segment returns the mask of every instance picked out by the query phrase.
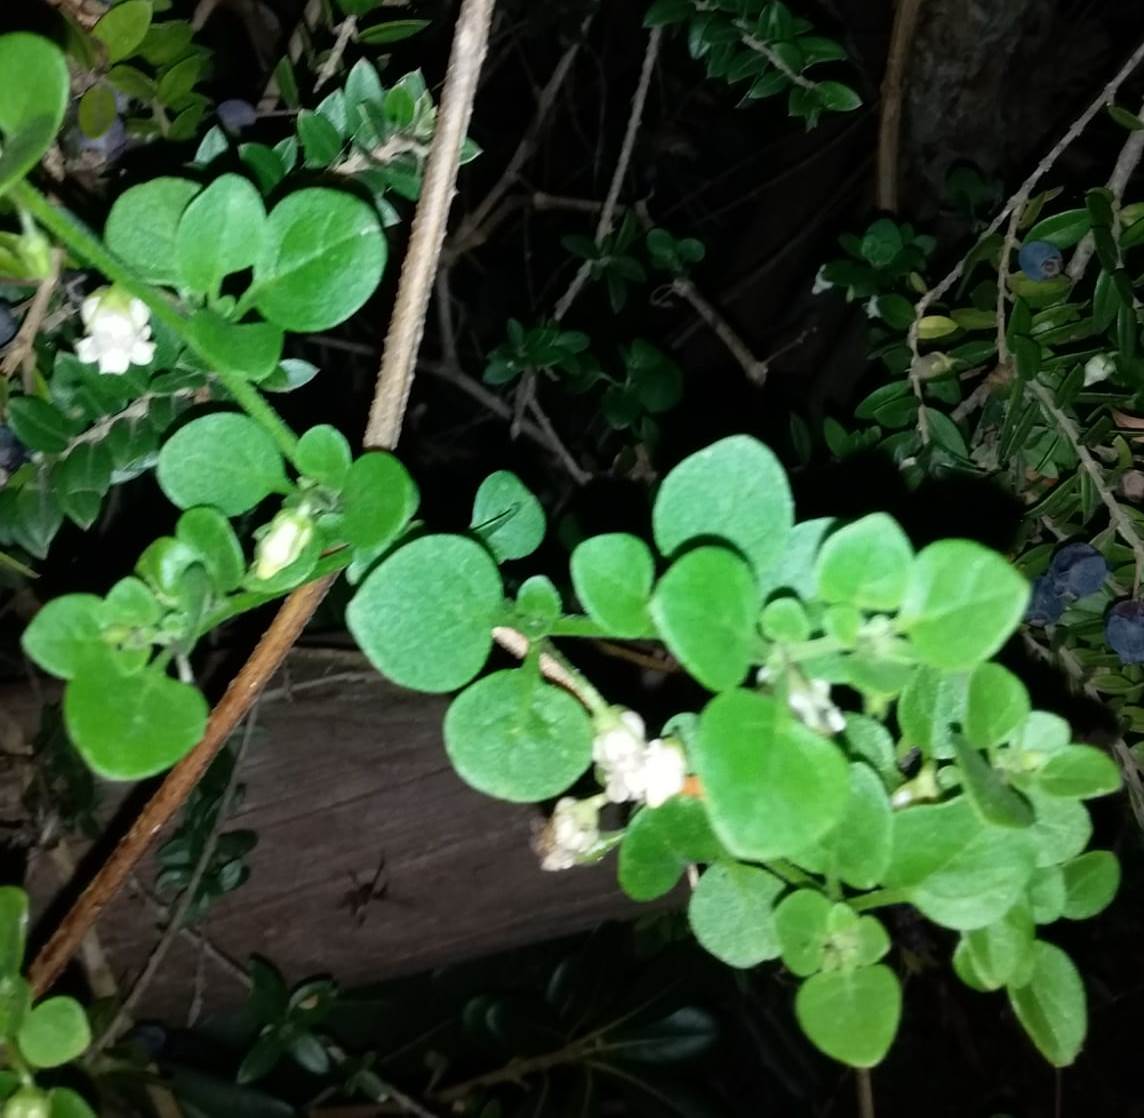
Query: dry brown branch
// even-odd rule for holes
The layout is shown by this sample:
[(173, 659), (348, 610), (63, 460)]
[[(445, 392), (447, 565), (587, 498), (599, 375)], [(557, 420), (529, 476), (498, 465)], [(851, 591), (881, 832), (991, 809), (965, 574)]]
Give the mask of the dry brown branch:
[(754, 384), (761, 387), (765, 382), (769, 370), (767, 362), (756, 357), (748, 346), (730, 324), (698, 290), (689, 278), (679, 277), (672, 282), (672, 290), (687, 302), (720, 340), (742, 368), (748, 379)]
[(879, 209), (895, 213), (899, 208), (900, 152), (901, 119), (905, 76), (910, 52), (923, 0), (898, 0), (882, 87), (877, 169), (876, 204)]
[(0, 364), (0, 376), (10, 378), (18, 369), (21, 373), (24, 390), (29, 396), (34, 392), (35, 352), (35, 340), (44, 322), (53, 295), (58, 284), (63, 253), (58, 247), (52, 249), (48, 274), (41, 280), (16, 336)]

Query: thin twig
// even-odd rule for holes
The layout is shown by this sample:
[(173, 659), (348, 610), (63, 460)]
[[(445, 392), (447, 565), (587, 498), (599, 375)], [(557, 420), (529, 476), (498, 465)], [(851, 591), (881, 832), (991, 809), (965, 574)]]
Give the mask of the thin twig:
[[(611, 232), (619, 199), (634, 150), (662, 37), (662, 28), (656, 27), (650, 31), (645, 51), (638, 85), (634, 95), (621, 149), (595, 233), (595, 242), (598, 247)], [(553, 317), (558, 323), (565, 316), (587, 281), (591, 270), (591, 261), (584, 261), (577, 271), (569, 287), (556, 305)]]
[(581, 467), (559, 436), (536, 396), (535, 387), (526, 407), (545, 435), (547, 442), (576, 484), (583, 486), (591, 480), (592, 475)]
[(51, 252), (48, 274), (41, 280), (16, 336), (0, 364), (0, 376), (10, 378), (17, 370), (21, 371), (24, 392), (30, 395), (34, 392), (35, 352), (34, 343), (44, 322), (50, 302), (58, 284), (63, 253), (59, 247), (54, 247)]
[(379, 371), (364, 441), (366, 447), (394, 448), (401, 428), (447, 226), (448, 215), (455, 191), (461, 150), (470, 120), (482, 64), (485, 57), (495, 0), (463, 0), (455, 31), (437, 122)]
[(998, 354), (998, 365), (1002, 368), (1008, 367), (1010, 356), (1007, 338), (1007, 304), (1011, 257), (1016, 245), (1019, 224), (1027, 198), (1012, 210), (999, 256), (996, 301), (996, 346)]
[[(1144, 155), (1144, 128), (1131, 131), (1119, 155), (1107, 185), (1113, 196), (1114, 213), (1118, 214), (1120, 204), (1129, 181)], [(1095, 249), (1095, 239), (1091, 231), (1085, 235), (1075, 251), (1066, 272), (1074, 284), (1082, 279)], [(1137, 115), (1144, 118), (1144, 105)]]
[[(563, 688), (580, 700), (583, 705), (590, 709), (594, 709), (593, 694), (584, 688), (580, 679), (555, 657), (546, 652), (541, 652), (539, 659), (540, 673), (551, 682)], [(504, 626), (497, 626), (491, 632), (496, 643), (518, 659), (524, 660), (529, 651), (530, 641), (525, 635), (514, 629)]]
[(1142, 41), (1121, 68), (1073, 123), (994, 218), (970, 251), (966, 253), (943, 279), (923, 295), (915, 307), (915, 317), (909, 329), (907, 339), (911, 352), (909, 379), (920, 404), (918, 426), (924, 445), (929, 441), (921, 381), (918, 325), (931, 306), (943, 297), (961, 277), (969, 259), (978, 246), (996, 233), (1014, 210), (1022, 210), (1038, 181), (1051, 169), (1062, 154), (1081, 134), (1106, 103), (1114, 100), (1116, 92), (1123, 83), (1144, 60), (1144, 41)]
[(357, 23), (355, 16), (348, 16), (338, 25), (335, 41), (329, 53), (315, 76), (314, 87), (315, 92), (321, 89), (335, 75), (350, 44), (356, 35)]
[(750, 34), (744, 34), (741, 38), (741, 42), (748, 48), (764, 57), (771, 65), (795, 85), (807, 90), (817, 89), (817, 83), (796, 72), (767, 44)]
[(116, 896), (145, 853), (154, 837), (181, 807), (215, 756), (250, 710), (265, 686), (278, 670), (295, 641), (327, 593), (336, 575), (325, 576), (295, 590), (285, 601), (265, 634), (212, 712), (202, 739), (169, 774), (37, 955), (27, 975), (36, 996), (41, 996), (60, 974), (106, 906)]
[(876, 205), (881, 210), (896, 212), (899, 207), (900, 168), (899, 161), (902, 105), (904, 92), (904, 76), (923, 0), (898, 0), (882, 87), (876, 187)]
[(169, 921), (135, 981), (104, 1031), (93, 1045), (97, 1053), (114, 1042), (123, 1026), (129, 1022), (132, 1012), (156, 975), (198, 895), (199, 889), (213, 860), (222, 831), (227, 822), (238, 791), (241, 766), (252, 739), (257, 719), (257, 705), (247, 717), (246, 724), (241, 740), (235, 750), (232, 768), (226, 785), (218, 802), (215, 816), (184, 891), (172, 908)]
[(855, 1079), (858, 1101), (859, 1113), (862, 1118), (875, 1118), (876, 1114), (871, 1075), (868, 1068), (858, 1068), (855, 1073)]
[(214, 12), (219, 6), (222, 0), (198, 0), (191, 19), (191, 29), (196, 33), (201, 30)]
[(760, 387), (765, 383), (769, 368), (767, 361), (758, 359), (731, 325), (697, 289), (688, 277), (677, 277), (672, 284), (672, 290), (687, 302), (720, 340), (739, 364), (750, 381)]

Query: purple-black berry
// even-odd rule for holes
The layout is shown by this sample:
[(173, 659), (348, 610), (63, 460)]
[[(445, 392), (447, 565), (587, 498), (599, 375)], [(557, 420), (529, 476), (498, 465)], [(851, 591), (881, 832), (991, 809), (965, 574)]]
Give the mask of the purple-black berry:
[(1040, 576), (1033, 581), (1031, 599), (1024, 619), (1027, 624), (1041, 627), (1056, 623), (1064, 611), (1065, 603), (1058, 593), (1052, 581), (1047, 576)]
[(239, 99), (228, 99), (219, 103), (216, 108), (216, 112), (219, 122), (225, 130), (233, 135), (238, 135), (245, 129), (254, 124), (257, 119), (257, 111), (249, 102)]
[(6, 346), (15, 336), (18, 331), (19, 324), (9, 305), (0, 299), (0, 348)]
[(1040, 281), (1053, 278), (1060, 274), (1063, 266), (1063, 259), (1061, 251), (1057, 246), (1045, 241), (1029, 241), (1019, 249), (1018, 262), (1021, 271), (1031, 280)]
[(1102, 554), (1088, 543), (1075, 542), (1067, 544), (1055, 552), (1052, 558), (1047, 575), (1057, 593), (1062, 596), (1080, 598), (1094, 593), (1101, 588), (1109, 572), (1108, 564)]
[(1123, 601), (1115, 604), (1108, 612), (1105, 623), (1105, 635), (1107, 644), (1117, 655), (1124, 664), (1144, 663), (1144, 601)]

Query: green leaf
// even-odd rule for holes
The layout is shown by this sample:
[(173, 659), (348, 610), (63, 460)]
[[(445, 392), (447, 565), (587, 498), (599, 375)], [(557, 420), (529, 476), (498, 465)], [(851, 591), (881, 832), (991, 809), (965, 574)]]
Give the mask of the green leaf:
[(279, 327), (263, 322), (237, 324), (228, 321), (212, 310), (202, 308), (192, 315), (188, 323), (188, 334), (201, 355), (217, 369), (259, 381), (271, 375), (278, 368), (283, 348), (283, 334)]
[(809, 638), (811, 631), (811, 624), (805, 609), (799, 599), (792, 597), (781, 597), (768, 602), (761, 613), (760, 626), (765, 636), (772, 641), (797, 643)]
[(969, 743), (978, 748), (992, 747), (1006, 741), (1027, 719), (1031, 712), (1031, 704), (1026, 687), (1015, 675), (1000, 665), (992, 663), (978, 665), (970, 677), (966, 701), (964, 729)]
[(717, 695), (703, 711), (692, 757), (706, 794), (706, 806), (716, 833), (734, 855), (753, 861), (798, 854), (832, 829), (845, 813), (850, 788), (847, 764), (837, 746), (792, 719), (773, 699), (744, 689)]
[(902, 782), (902, 774), (898, 767), (891, 735), (882, 723), (867, 716), (847, 713), (844, 739), (850, 753), (855, 758), (868, 762), (879, 775), (885, 787), (892, 790)]
[(651, 615), (669, 649), (701, 684), (715, 692), (738, 686), (750, 665), (754, 647), (755, 626), (759, 604), (758, 593), (750, 567), (732, 551), (717, 547), (700, 546), (679, 558), (658, 582), (650, 606)]
[(795, 524), (789, 535), (787, 543), (777, 562), (761, 578), (762, 595), (766, 597), (777, 590), (791, 590), (805, 601), (812, 599), (815, 593), (816, 581), (816, 567), (815, 558), (822, 543), (837, 522), (832, 518), (819, 518)]
[(875, 1066), (885, 1057), (896, 1035), (901, 1013), (901, 987), (894, 973), (884, 964), (850, 970), (825, 972), (812, 976), (799, 988), (795, 1002), (796, 1017), (808, 1038), (825, 1054), (850, 1066), (866, 1068)]
[(101, 613), (104, 603), (98, 596), (87, 594), (68, 594), (47, 602), (35, 615), (23, 634), (21, 642), (24, 652), (42, 669), (62, 679), (72, 679), (90, 662), (108, 651), (108, 645), (102, 637)]
[(103, 43), (106, 49), (108, 62), (113, 63), (131, 56), (142, 43), (151, 25), (152, 17), (152, 6), (149, 0), (127, 0), (106, 12), (92, 28), (92, 36)]
[(1036, 818), (1034, 824), (1026, 832), (1034, 842), (1037, 866), (1043, 868), (1069, 860), (1083, 851), (1092, 835), (1092, 821), (1083, 803), (1075, 799), (1056, 797), (1034, 787), (1026, 789), (1026, 794), (1033, 804)]
[(340, 324), (357, 311), (377, 288), (386, 261), (387, 247), (374, 208), (350, 194), (325, 188), (307, 188), (286, 196), (270, 213), (263, 241), (263, 250), (255, 266), (255, 305), (268, 319), (285, 329), (297, 332), (318, 332)]
[(0, 36), (0, 74), (5, 75), (0, 87), (0, 133), (3, 139), (0, 154), (0, 195), (32, 169), (50, 146), (62, 123), (70, 95), (70, 82), (67, 64), (61, 51), (45, 38), (17, 31)]
[(393, 542), (411, 519), (418, 505), (419, 493), (415, 483), (399, 460), (385, 452), (370, 452), (355, 460), (346, 475), (342, 494), (343, 514), (341, 530), (347, 541), (356, 548), (375, 552)]
[(250, 510), (270, 494), (288, 490), (282, 458), (271, 436), (253, 419), (233, 412), (218, 412), (196, 419), (182, 427), (164, 444), (159, 455), (156, 477), (165, 494), (177, 507), (185, 509), (200, 505), (212, 505), (231, 518)]
[(1106, 753), (1092, 746), (1072, 745), (1049, 757), (1038, 775), (1038, 782), (1041, 789), (1051, 795), (1078, 799), (1100, 796), (1117, 791), (1121, 784), (1120, 772), (1115, 763)]
[(1056, 864), (1036, 869), (1028, 889), (1028, 902), (1035, 922), (1039, 924), (1053, 923), (1062, 916), (1066, 899), (1063, 871)]
[(67, 1088), (55, 1087), (48, 1092), (51, 1104), (51, 1118), (97, 1118), (96, 1113), (78, 1093)]
[(542, 635), (548, 632), (552, 623), (559, 617), (562, 611), (562, 603), (559, 591), (547, 576), (537, 575), (524, 580), (517, 594), (516, 607), (522, 621), (522, 629), (529, 635)]
[(903, 741), (908, 745), (918, 747), (931, 757), (944, 758), (952, 755), (953, 726), (963, 724), (967, 690), (967, 680), (964, 674), (944, 672), (923, 666), (916, 670), (900, 695), (897, 711), (898, 721)]
[(55, 454), (66, 450), (75, 432), (75, 425), (53, 405), (36, 396), (22, 395), (11, 398), (8, 402), (8, 424), (18, 439), (29, 449)]
[(774, 917), (774, 903), (785, 887), (782, 881), (763, 869), (737, 863), (718, 863), (708, 867), (691, 895), (688, 911), (690, 926), (700, 944), (715, 957), (733, 967), (750, 968), (765, 960), (777, 958), (781, 952)]
[(181, 217), (192, 200), (202, 189), (199, 184), (182, 178), (160, 177), (131, 188), (121, 194), (112, 206), (105, 227), (105, 239), (109, 247), (148, 282), (174, 286), (179, 280), (178, 255), (176, 249), (177, 230)]
[(90, 1026), (82, 1006), (71, 997), (52, 997), (38, 1004), (25, 1016), (17, 1035), (17, 1043), (23, 1057), (35, 1067), (49, 1068), (63, 1065), (75, 1059), (85, 1051), (91, 1042)]
[(223, 174), (191, 201), (182, 214), (176, 228), (175, 243), (176, 261), (181, 283), (196, 293), (216, 296), (225, 277), (253, 266), (261, 251), (267, 219), (260, 192), (246, 179), (236, 174)]
[(649, 901), (665, 895), (673, 889), (690, 864), (718, 862), (726, 855), (711, 828), (707, 813), (698, 799), (677, 795), (658, 808), (643, 807), (633, 816), (625, 832), (619, 854), (618, 880), (625, 893), (637, 901)]
[(379, 671), (398, 684), (423, 691), (444, 692), (464, 686), (482, 669), (492, 646), (491, 630), (503, 608), (503, 588), (495, 563), (483, 547), (469, 538), (447, 535), (429, 535), (413, 541), (390, 555), (366, 578), (346, 611), (348, 627), (365, 654)]
[(324, 168), (336, 162), (340, 154), (343, 144), (342, 137), (334, 126), (325, 116), (313, 111), (304, 110), (298, 114), (297, 123), (298, 136), (304, 153), (306, 166), (313, 168)]
[(28, 920), (28, 898), (24, 890), (15, 886), (0, 886), (0, 978), (18, 975), (22, 969)]
[(227, 593), (238, 588), (246, 572), (246, 561), (240, 542), (226, 517), (211, 506), (191, 508), (181, 515), (176, 525), (176, 538), (197, 552), (218, 592)]
[(1006, 783), (1005, 779), (978, 751), (959, 736), (954, 736), (954, 747), (966, 794), (984, 822), (1000, 827), (1026, 828), (1034, 822), (1034, 811), (1028, 801)]
[(295, 463), (300, 473), (334, 489), (339, 489), (344, 483), (353, 463), (352, 451), (346, 438), (337, 428), (327, 425), (318, 425), (307, 430), (299, 440), (295, 455)]
[(1131, 132), (1144, 130), (1144, 122), (1138, 114), (1110, 102), (1106, 107), (1109, 116), (1117, 123)]
[(852, 111), (862, 106), (862, 99), (857, 92), (847, 85), (836, 81), (829, 80), (818, 83), (815, 91), (824, 108), (832, 111), (841, 112)]
[(1065, 211), (1042, 220), (1032, 227), (1025, 235), (1025, 241), (1045, 241), (1062, 249), (1071, 247), (1079, 242), (1091, 230), (1091, 220), (1087, 208), (1078, 208)]
[(789, 894), (775, 910), (775, 925), (784, 963), (791, 972), (801, 977), (806, 977), (822, 969), (829, 932), (829, 920), (833, 903), (817, 889), (804, 888)]
[(117, 110), (114, 92), (110, 86), (101, 82), (88, 89), (80, 99), (77, 110), (77, 123), (86, 137), (95, 139), (103, 135), (113, 124), (117, 115)]
[(875, 513), (842, 528), (826, 538), (819, 552), (815, 572), (818, 594), (824, 601), (849, 603), (866, 610), (891, 611), (897, 609), (904, 595), (913, 559), (913, 550), (907, 538), (893, 518), (883, 513)]
[(357, 33), (357, 42), (369, 45), (383, 45), (403, 40), (415, 35), (429, 25), (431, 21), (418, 19), (409, 19), (405, 20), (395, 20), (363, 29)]
[(534, 552), (544, 538), (546, 524), (544, 511), (538, 500), (514, 472), (496, 471), (484, 479), (476, 493), (470, 525), (477, 535), (482, 539), (499, 562), (522, 558)]
[(592, 537), (580, 543), (571, 554), (570, 569), (575, 593), (592, 619), (616, 636), (633, 638), (647, 633), (650, 623), (648, 608), (655, 574), (654, 558), (646, 544), (637, 537), (622, 532)]
[(849, 767), (850, 792), (845, 811), (837, 825), (820, 840), (819, 847), (827, 859), (830, 873), (856, 889), (872, 889), (880, 882), (890, 861), (892, 837), (892, 814), (889, 799), (881, 780), (871, 768), (862, 763), (852, 763)]
[(908, 635), (920, 660), (937, 668), (966, 670), (995, 654), (1020, 622), (1027, 605), (1030, 590), (1026, 581), (1002, 556), (972, 541), (951, 539), (929, 545), (916, 557), (898, 619), (899, 627)]
[(1031, 831), (992, 827), (981, 821), (967, 799), (959, 798), (939, 804), (914, 806), (894, 813), (892, 856), (883, 881), (887, 887), (906, 889), (912, 903), (933, 922), (962, 931), (986, 926), (1003, 916), (1021, 896), (1034, 870), (1035, 854)]
[(1065, 894), (1062, 915), (1071, 920), (1087, 919), (1100, 913), (1111, 903), (1119, 888), (1121, 874), (1118, 859), (1112, 852), (1103, 850), (1091, 850), (1066, 863), (1062, 867)]
[[(0, 975), (0, 1038), (6, 1042), (15, 1035), (31, 1006), (32, 996), (29, 984), (18, 972), (19, 962), (15, 971)], [(5, 1087), (3, 1076), (0, 1072), (0, 1095)]]
[(997, 921), (985, 927), (965, 933), (963, 942), (974, 974), (984, 990), (996, 990), (1010, 983), (1023, 984), (1031, 975), (1035, 929), (1030, 911), (1023, 904), (1018, 904)]
[(68, 734), (90, 767), (98, 774), (112, 780), (139, 780), (159, 773), (179, 761), (202, 736), (208, 712), (206, 701), (195, 687), (172, 679), (153, 667), (126, 676), (107, 662), (98, 669), (89, 668), (72, 679), (65, 690), (64, 713)]
[(1027, 985), (1008, 989), (1010, 1005), (1027, 1033), (1043, 1056), (1056, 1067), (1069, 1066), (1075, 1059), (1083, 1043), (1087, 1029), (1087, 1013), (1085, 993), (1081, 979), (1068, 955), (1054, 945), (1038, 941), (1033, 947), (1033, 974)]
[(591, 719), (579, 702), (564, 690), (546, 683), (537, 671), (527, 668), (495, 672), (468, 687), (451, 703), (444, 722), (445, 748), (458, 774), (473, 787), (490, 796), (514, 802), (534, 802), (558, 795), (582, 774), (591, 763), (593, 732)]
[[(205, 63), (201, 55), (193, 54), (178, 61), (162, 74), (157, 85), (157, 98), (163, 104), (179, 110), (202, 75)], [(175, 138), (190, 139), (193, 134), (193, 128), (188, 134)], [(194, 117), (195, 123), (201, 116), (201, 111), (196, 111)], [(179, 123), (177, 117), (172, 129)]]
[(660, 552), (670, 556), (684, 544), (707, 536), (727, 541), (748, 559), (761, 580), (784, 552), (793, 522), (793, 504), (785, 472), (775, 455), (763, 444), (748, 436), (741, 435), (723, 439), (685, 459), (667, 475), (656, 497), (653, 512), (653, 535)]
[(84, 442), (77, 445), (58, 464), (53, 477), (62, 509), (80, 528), (88, 529), (98, 517), (104, 498), (111, 484), (113, 466), (109, 450), (101, 443)]

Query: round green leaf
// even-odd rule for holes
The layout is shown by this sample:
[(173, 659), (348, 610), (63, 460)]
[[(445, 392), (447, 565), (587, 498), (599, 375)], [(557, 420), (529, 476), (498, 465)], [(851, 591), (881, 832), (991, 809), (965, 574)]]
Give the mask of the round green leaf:
[(970, 669), (995, 654), (1019, 624), (1027, 605), (1030, 590), (1026, 581), (1002, 556), (972, 541), (952, 539), (931, 544), (918, 554), (913, 564), (899, 616), (899, 627), (909, 636), (920, 660), (934, 667), (957, 670)]
[(1084, 804), (1075, 799), (1054, 796), (1035, 787), (1024, 790), (1034, 807), (1035, 821), (1027, 831), (1035, 847), (1037, 866), (1044, 868), (1069, 860), (1083, 851), (1092, 835), (1092, 820)]
[(720, 863), (708, 867), (691, 895), (688, 912), (691, 927), (699, 943), (714, 956), (733, 967), (748, 968), (766, 960), (777, 958), (781, 952), (774, 919), (774, 903), (785, 887), (782, 881), (763, 869), (736, 863)]
[(352, 451), (344, 435), (334, 427), (327, 425), (320, 425), (309, 429), (300, 437), (295, 456), (295, 463), (300, 473), (332, 488), (341, 488), (352, 465)]
[(966, 932), (963, 940), (971, 967), (971, 971), (983, 989), (996, 990), (1007, 984), (1022, 984), (1029, 979), (1033, 962), (1033, 949), (1035, 928), (1031, 912), (1024, 904), (1018, 904), (997, 921), (983, 928)]
[(1034, 811), (1028, 800), (1008, 784), (1006, 776), (1000, 772), (975, 748), (958, 735), (954, 737), (954, 748), (966, 795), (985, 822), (1001, 827), (1027, 827), (1034, 822)]
[(909, 540), (893, 518), (883, 513), (875, 513), (842, 528), (826, 538), (819, 552), (816, 567), (817, 593), (824, 601), (849, 603), (862, 609), (893, 611), (899, 606), (906, 589), (913, 553)]
[(78, 1093), (67, 1088), (56, 1087), (48, 1091), (51, 1105), (51, 1118), (97, 1118), (96, 1113)]
[(270, 320), (285, 329), (297, 332), (314, 332), (328, 329), (351, 317), (378, 287), (388, 252), (376, 214), (368, 204), (350, 194), (324, 188), (308, 188), (287, 196), (272, 210), (265, 231), (263, 249), (255, 268), (256, 307)]
[(102, 616), (103, 602), (98, 596), (87, 594), (69, 594), (49, 601), (35, 615), (22, 636), (22, 646), (25, 653), (44, 670), (62, 679), (71, 679), (96, 655), (106, 652), (109, 647), (102, 637)]
[(768, 602), (762, 612), (760, 623), (763, 633), (770, 640), (784, 642), (800, 642), (809, 638), (811, 631), (811, 625), (805, 609), (799, 599), (792, 597), (781, 597)]
[(859, 889), (873, 889), (881, 880), (890, 859), (892, 834), (892, 814), (889, 799), (880, 778), (867, 764), (854, 763), (849, 766), (850, 793), (842, 819), (820, 842), (820, 847), (830, 860), (830, 866), (834, 874), (847, 884)]
[(795, 1003), (796, 1018), (807, 1037), (825, 1054), (850, 1066), (866, 1068), (875, 1066), (885, 1057), (895, 1037), (900, 1019), (902, 999), (900, 984), (892, 971), (883, 964), (851, 970), (822, 972), (810, 978), (799, 988)]
[(826, 943), (830, 930), (828, 924), (833, 905), (827, 897), (816, 889), (807, 888), (798, 890), (788, 895), (775, 911), (775, 924), (784, 963), (794, 974), (803, 977), (813, 974), (822, 968)]
[(1087, 919), (1103, 911), (1113, 901), (1120, 884), (1120, 865), (1114, 853), (1103, 850), (1092, 850), (1062, 865), (1065, 894), (1062, 916), (1074, 920)]
[(22, 968), (28, 918), (28, 898), (24, 890), (15, 886), (0, 886), (0, 978), (19, 974)]
[(615, 636), (630, 638), (646, 634), (650, 624), (648, 606), (654, 579), (654, 559), (648, 546), (637, 537), (622, 532), (592, 537), (579, 544), (572, 553), (570, 567), (573, 585), (577, 596), (591, 617)]
[(90, 668), (69, 681), (64, 698), (64, 714), (69, 736), (92, 770), (111, 780), (140, 780), (162, 771), (179, 761), (202, 736), (209, 708), (196, 688), (171, 678), (152, 667), (127, 676), (104, 664), (98, 671)]
[(180, 217), (175, 234), (176, 262), (182, 285), (199, 294), (217, 295), (224, 277), (253, 266), (260, 254), (267, 220), (261, 196), (253, 184), (237, 174), (223, 174), (191, 201)]
[(970, 676), (965, 711), (965, 734), (970, 744), (978, 748), (992, 747), (1006, 741), (1012, 733), (1025, 723), (1031, 712), (1031, 705), (1027, 689), (1017, 677), (999, 664), (986, 663), (978, 666)]
[(420, 493), (408, 472), (397, 458), (387, 452), (370, 452), (354, 461), (345, 478), (342, 494), (343, 516), (341, 530), (347, 541), (356, 548), (374, 552), (390, 544), (406, 526), (416, 510)]
[(238, 323), (230, 322), (212, 310), (203, 308), (189, 318), (187, 333), (199, 355), (220, 371), (232, 373), (259, 382), (275, 373), (279, 366), (283, 347), (283, 332), (277, 327), (266, 322)]
[(693, 758), (705, 792), (707, 809), (716, 833), (731, 852), (744, 859), (757, 860), (796, 855), (827, 833), (842, 818), (849, 796), (848, 766), (838, 747), (795, 721), (771, 698), (741, 689), (717, 695), (702, 712)]
[(214, 508), (206, 506), (189, 509), (181, 515), (176, 525), (176, 537), (199, 555), (217, 589), (224, 594), (240, 586), (246, 570), (246, 561), (241, 545), (228, 520)]
[(499, 562), (525, 557), (533, 552), (542, 542), (545, 532), (545, 514), (539, 501), (513, 472), (499, 471), (488, 476), (481, 484), (475, 497), (471, 525), (476, 534), (482, 538)]
[(17, 1035), (18, 1046), (24, 1058), (35, 1067), (49, 1068), (60, 1066), (75, 1059), (83, 1053), (91, 1042), (90, 1028), (87, 1017), (81, 1005), (70, 997), (52, 997), (38, 1004), (25, 1016)]
[(1051, 755), (1039, 773), (1039, 785), (1042, 790), (1052, 795), (1078, 799), (1104, 795), (1119, 790), (1121, 782), (1120, 772), (1114, 761), (1102, 750), (1086, 745), (1072, 745)]
[(152, 21), (152, 4), (147, 0), (126, 0), (105, 13), (92, 28), (92, 35), (105, 45), (108, 62), (114, 63), (132, 55), (144, 40)]
[(160, 451), (157, 472), (160, 488), (177, 507), (186, 509), (199, 505), (211, 505), (231, 518), (250, 510), (272, 492), (284, 492), (287, 487), (282, 458), (271, 436), (254, 420), (236, 413), (220, 412), (198, 418), (185, 425), (169, 438)]
[(32, 169), (50, 146), (63, 120), (70, 94), (70, 83), (68, 69), (63, 53), (51, 42), (39, 36), (22, 32), (0, 35), (0, 73), (4, 76), (0, 88), (0, 195)]
[(653, 511), (653, 534), (659, 550), (669, 556), (682, 545), (697, 538), (712, 537), (728, 541), (749, 560), (761, 580), (783, 552), (793, 523), (793, 506), (786, 474), (777, 458), (766, 446), (749, 436), (741, 435), (723, 439), (685, 459), (668, 474), (658, 492)]
[(1056, 1067), (1066, 1067), (1074, 1061), (1083, 1043), (1087, 1029), (1087, 1008), (1083, 983), (1069, 956), (1054, 945), (1038, 941), (1033, 946), (1033, 972), (1028, 984), (1008, 990), (1010, 1004), (1025, 1030), (1044, 1057)]
[(618, 875), (620, 885), (629, 896), (638, 901), (649, 901), (665, 895), (675, 887), (689, 864), (715, 862), (725, 857), (725, 852), (712, 831), (707, 813), (698, 799), (677, 795), (658, 808), (643, 808), (636, 813), (627, 826), (620, 849)]
[(668, 647), (699, 682), (714, 692), (738, 686), (751, 663), (759, 605), (758, 592), (750, 567), (734, 552), (718, 547), (703, 546), (686, 553), (669, 568), (656, 587), (650, 606), (651, 615)]
[(483, 546), (468, 538), (450, 535), (431, 535), (417, 539), (393, 553), (366, 578), (346, 611), (348, 627), (363, 651), (378, 670), (398, 684), (423, 691), (445, 692), (464, 686), (482, 669), (492, 646), (491, 631), (503, 606), (503, 589), (496, 565)]
[(131, 188), (119, 196), (109, 212), (105, 228), (105, 240), (110, 248), (149, 282), (170, 285), (177, 284), (179, 275), (176, 238), (179, 221), (191, 201), (203, 188), (197, 183), (176, 177), (160, 177)]
[(1028, 893), (1028, 901), (1035, 922), (1039, 924), (1053, 923), (1062, 916), (1066, 899), (1063, 870), (1057, 865), (1050, 865), (1036, 869), (1030, 882)]
[(445, 748), (460, 777), (483, 793), (512, 802), (536, 802), (559, 794), (581, 775), (592, 761), (593, 723), (581, 704), (565, 690), (548, 684), (532, 669), (498, 671), (469, 686), (451, 703), (444, 722)]

